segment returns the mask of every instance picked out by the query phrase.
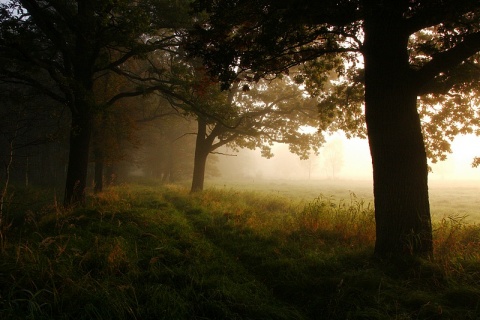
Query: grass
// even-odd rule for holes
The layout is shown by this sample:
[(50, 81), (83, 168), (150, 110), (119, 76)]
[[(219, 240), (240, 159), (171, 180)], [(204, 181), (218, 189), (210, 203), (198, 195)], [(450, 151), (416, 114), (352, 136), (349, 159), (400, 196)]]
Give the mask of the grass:
[(253, 192), (221, 186), (208, 188), (205, 192), (191, 195), (186, 188), (175, 186), (130, 186), (112, 188), (98, 196), (90, 198), (88, 206), (66, 211), (55, 205), (52, 196), (39, 191), (18, 191), (14, 198), (26, 200), (22, 203), (10, 203), (7, 217), (11, 223), (2, 233), (3, 242), (0, 253), (0, 319), (478, 319), (480, 315), (480, 228), (459, 216), (435, 220), (435, 260), (416, 260), (403, 266), (373, 259), (374, 224), (372, 206), (351, 192), (341, 202), (330, 196), (320, 196), (311, 201), (300, 198), (286, 197), (278, 192)]
[[(218, 179), (213, 179), (208, 181), (208, 187), (227, 190), (231, 189), (236, 190), (253, 191), (260, 193), (274, 194), (283, 197), (309, 202), (320, 194), (337, 201), (343, 199), (348, 199), (353, 191), (359, 199), (360, 198), (367, 202), (373, 202), (373, 182), (366, 180), (261, 180), (246, 179), (242, 180), (229, 181)], [(431, 210), (433, 217), (438, 220), (451, 216), (465, 216), (465, 222), (474, 223), (480, 221), (480, 199), (478, 195), (480, 192), (480, 184), (470, 181), (431, 181), (429, 184), (430, 202)]]

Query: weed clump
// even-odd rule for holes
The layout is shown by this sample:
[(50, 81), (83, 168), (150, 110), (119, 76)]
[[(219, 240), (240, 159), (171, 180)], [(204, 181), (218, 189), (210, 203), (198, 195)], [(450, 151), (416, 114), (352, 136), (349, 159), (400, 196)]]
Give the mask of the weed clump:
[(345, 244), (353, 246), (368, 246), (373, 243), (375, 235), (375, 228), (373, 207), (362, 200), (357, 198), (355, 194), (351, 193), (349, 202), (342, 201), (335, 203), (333, 199), (322, 196), (317, 197), (314, 201), (306, 205), (304, 209), (299, 212), (294, 214), (294, 224), (297, 229), (306, 232), (324, 234), (326, 238), (342, 242)]

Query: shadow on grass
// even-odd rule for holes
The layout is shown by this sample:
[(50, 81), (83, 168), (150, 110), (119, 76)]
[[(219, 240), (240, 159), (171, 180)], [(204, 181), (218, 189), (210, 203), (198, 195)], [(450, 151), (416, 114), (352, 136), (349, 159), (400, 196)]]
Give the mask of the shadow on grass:
[(459, 304), (453, 302), (459, 295), (446, 289), (448, 283), (439, 267), (428, 261), (406, 261), (391, 263), (374, 259), (372, 255), (373, 250), (372, 246), (350, 247), (338, 240), (341, 236), (333, 232), (320, 230), (313, 232), (298, 230), (291, 232), (276, 231), (267, 235), (262, 234), (231, 218), (227, 215), (210, 214), (200, 208), (187, 209), (183, 211), (194, 227), (212, 243), (242, 266), (258, 281), (264, 284), (277, 299), (301, 312), (310, 319), (475, 319), (478, 315), (478, 290), (469, 291), (468, 299), (460, 299), (464, 302)]

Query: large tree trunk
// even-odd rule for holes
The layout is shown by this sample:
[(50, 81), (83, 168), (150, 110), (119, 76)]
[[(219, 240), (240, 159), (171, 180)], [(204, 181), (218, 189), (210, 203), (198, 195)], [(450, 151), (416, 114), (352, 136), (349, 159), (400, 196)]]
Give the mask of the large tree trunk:
[(84, 105), (80, 105), (79, 108), (83, 108), (83, 112), (80, 114), (72, 114), (72, 125), (70, 135), (70, 140), (68, 166), (64, 199), (64, 205), (67, 206), (78, 203), (84, 204), (85, 200), (85, 193), (86, 187), (89, 152), (89, 148), (91, 133), (91, 121), (88, 112), (88, 106)]
[(428, 194), (428, 169), (424, 144), (419, 117), (416, 107), (417, 89), (412, 86), (407, 50), (408, 34), (400, 28), (402, 16), (396, 14), (394, 8), (390, 12), (382, 8), (382, 12), (375, 12), (365, 20), (365, 43), (364, 47), (365, 69), (365, 88), (366, 118), (373, 169), (376, 229), (375, 254), (384, 257), (403, 255), (432, 255), (432, 232)]
[[(6, 199), (9, 185), (11, 169), (13, 163), (14, 155), (14, 143), (15, 138), (9, 141), (8, 155), (4, 161), (4, 177), (3, 175), (4, 181), (2, 187), (0, 191), (0, 241), (3, 246), (3, 235), (4, 219), (3, 221), (4, 215), (4, 206)], [(15, 131), (15, 137), (18, 135)]]
[(94, 121), (92, 125), (93, 126), (92, 131), (93, 143), (92, 143), (94, 159), (95, 164), (94, 171), (94, 193), (99, 193), (103, 191), (104, 179), (104, 167), (105, 159), (104, 144), (105, 138), (104, 129), (106, 125), (105, 112), (97, 117), (97, 121)]
[(91, 108), (94, 104), (93, 82), (95, 61), (99, 54), (98, 49), (94, 46), (95, 24), (95, 5), (94, 1), (78, 1), (78, 32), (75, 41), (75, 49), (73, 53), (73, 68), (72, 72), (74, 84), (72, 90), (70, 98), (70, 107), (72, 119), (72, 123), (70, 135), (70, 144), (68, 166), (64, 199), (64, 205), (67, 206), (79, 203), (84, 204), (86, 187), (89, 153), (92, 125), (92, 119)]
[(211, 144), (212, 144), (211, 139), (208, 139), (206, 132), (206, 128), (207, 126), (205, 120), (198, 118), (198, 131), (196, 141), (194, 161), (194, 165), (193, 176), (192, 181), (191, 192), (195, 192), (202, 191), (204, 187), (205, 171), (207, 158), (210, 152)]
[(104, 165), (103, 156), (97, 154), (96, 156), (95, 163), (94, 184), (94, 193), (99, 193), (103, 191), (103, 187), (104, 173), (103, 174), (104, 169)]

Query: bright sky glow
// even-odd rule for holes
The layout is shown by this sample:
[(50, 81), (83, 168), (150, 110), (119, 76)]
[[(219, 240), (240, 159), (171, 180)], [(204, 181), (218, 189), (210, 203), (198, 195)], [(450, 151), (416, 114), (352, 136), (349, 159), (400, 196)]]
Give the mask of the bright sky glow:
[[(220, 162), (225, 161), (238, 163), (236, 173), (248, 178), (279, 179), (308, 179), (309, 173), (311, 179), (332, 179), (331, 175), (326, 167), (322, 158), (322, 148), (319, 156), (314, 156), (309, 160), (302, 161), (295, 155), (290, 153), (286, 145), (276, 145), (273, 149), (274, 157), (270, 159), (261, 158), (259, 151), (244, 150), (237, 157), (225, 159), (219, 158)], [(480, 183), (480, 168), (471, 168), (473, 157), (480, 156), (480, 138), (473, 135), (457, 136), (452, 145), (453, 153), (448, 155), (445, 161), (432, 165), (433, 172), (429, 174), (429, 181), (453, 181), (466, 180)], [(343, 142), (343, 165), (334, 179), (343, 180), (372, 180), (372, 170), (371, 159), (367, 140), (357, 138), (347, 139), (339, 132), (327, 138), (327, 142), (341, 138)], [(307, 128), (303, 128), (306, 132), (311, 131)]]

